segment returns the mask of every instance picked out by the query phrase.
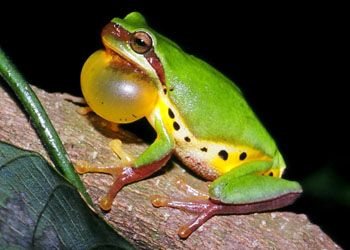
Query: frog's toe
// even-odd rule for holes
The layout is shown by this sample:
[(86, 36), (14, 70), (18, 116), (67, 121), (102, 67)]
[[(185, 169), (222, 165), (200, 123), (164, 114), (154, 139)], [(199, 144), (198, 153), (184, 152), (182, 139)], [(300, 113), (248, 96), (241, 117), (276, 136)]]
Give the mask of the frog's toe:
[(108, 127), (111, 131), (115, 132), (119, 132), (120, 130), (118, 123), (110, 122), (109, 121)]
[(107, 194), (100, 200), (100, 208), (105, 211), (109, 211), (111, 209), (112, 205), (117, 193), (120, 191), (127, 182), (123, 181), (123, 177), (122, 179), (121, 176), (119, 176), (115, 178), (113, 183), (112, 185), (109, 189)]
[(135, 159), (122, 148), (122, 141), (118, 139), (113, 139), (115, 140), (110, 141), (109, 146), (115, 154), (119, 155), (118, 156), (122, 161), (124, 165), (131, 165), (134, 161)]
[(184, 225), (179, 228), (178, 233), (179, 237), (183, 239), (187, 238), (190, 235), (203, 224), (214, 215), (223, 213), (225, 209), (223, 205), (214, 203), (209, 199), (197, 200), (199, 199), (189, 200), (191, 199), (183, 200), (175, 200), (157, 195), (151, 197), (152, 202), (153, 206), (158, 207), (169, 207), (182, 210), (193, 213), (197, 213), (199, 215), (195, 219)]
[(90, 173), (103, 173), (115, 176), (119, 175), (123, 170), (123, 168), (119, 166), (94, 166), (87, 163), (79, 163), (75, 165), (75, 169), (77, 173), (81, 174)]
[(90, 166), (86, 161), (79, 161), (78, 163), (74, 164), (75, 171), (80, 174), (84, 174), (90, 172), (94, 172), (90, 170), (94, 168), (95, 167)]
[(87, 173), (88, 172), (88, 168), (85, 167), (87, 166), (82, 165), (78, 165), (74, 167), (76, 168), (75, 169), (77, 173), (82, 174)]
[(109, 211), (111, 209), (114, 198), (111, 198), (107, 196), (105, 196), (100, 200), (100, 204), (99, 205), (101, 209), (105, 211)]
[(188, 223), (180, 227), (178, 231), (178, 234), (180, 238), (185, 239), (188, 237), (202, 225), (209, 219), (215, 215), (220, 214), (222, 213), (223, 209), (224, 208), (220, 205), (213, 203), (209, 200), (203, 204), (203, 208), (202, 210), (197, 217)]
[(164, 207), (168, 206), (170, 200), (168, 198), (160, 196), (161, 195), (153, 195), (152, 197), (151, 195), (151, 199), (150, 197), (153, 206), (158, 208), (160, 207)]
[(82, 115), (86, 115), (91, 112), (93, 112), (93, 110), (88, 106), (84, 107), (80, 107), (75, 111), (79, 114)]
[(178, 178), (175, 183), (178, 189), (181, 190), (187, 194), (192, 196), (191, 199), (201, 199), (199, 200), (207, 199), (209, 198), (208, 191), (209, 190), (204, 191), (197, 189), (186, 183), (183, 179), (179, 178)]
[(181, 200), (175, 199), (170, 198), (158, 195), (155, 195), (151, 197), (151, 201), (154, 207), (169, 207), (193, 213), (199, 213), (203, 211), (208, 205), (208, 199), (198, 199), (197, 197), (184, 199)]

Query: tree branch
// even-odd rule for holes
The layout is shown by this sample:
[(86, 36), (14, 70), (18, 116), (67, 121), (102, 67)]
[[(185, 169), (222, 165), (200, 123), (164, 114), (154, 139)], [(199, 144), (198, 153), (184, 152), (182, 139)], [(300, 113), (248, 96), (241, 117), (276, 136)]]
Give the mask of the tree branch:
[[(171, 161), (160, 173), (148, 179), (127, 186), (118, 194), (111, 211), (105, 214), (105, 218), (116, 230), (127, 238), (138, 248), (146, 249), (253, 249), (340, 249), (318, 226), (312, 224), (305, 215), (286, 212), (276, 212), (247, 215), (217, 216), (211, 219), (195, 232), (186, 240), (180, 240), (177, 235), (178, 227), (192, 219), (194, 215), (168, 208), (154, 208), (151, 204), (149, 197), (155, 194), (174, 196), (179, 198), (187, 196), (175, 186), (176, 180), (181, 179), (198, 189), (204, 188), (206, 184), (202, 181), (188, 173), (186, 169)], [(121, 162), (112, 152), (108, 146), (110, 140), (117, 138), (123, 142), (123, 150), (134, 156), (138, 155), (148, 146), (130, 132), (123, 130), (116, 132), (109, 130), (100, 118), (93, 114), (82, 116), (76, 112), (78, 106), (73, 102), (76, 98), (66, 94), (50, 93), (34, 88), (37, 94), (59, 134), (70, 157), (73, 162), (85, 161), (95, 165), (115, 165)], [(40, 142), (28, 119), (9, 95), (9, 90), (5, 90), (0, 85), (0, 140), (42, 154), (49, 162), (49, 157)], [(94, 202), (98, 203), (99, 198), (106, 192), (112, 180), (108, 175), (100, 174), (84, 174), (82, 178)]]

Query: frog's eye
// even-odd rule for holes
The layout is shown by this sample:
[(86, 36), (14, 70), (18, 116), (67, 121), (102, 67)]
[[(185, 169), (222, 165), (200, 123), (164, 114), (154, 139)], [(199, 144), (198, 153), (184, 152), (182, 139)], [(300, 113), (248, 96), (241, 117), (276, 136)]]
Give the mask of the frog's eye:
[(139, 54), (143, 54), (149, 51), (152, 47), (152, 39), (147, 33), (143, 32), (139, 31), (141, 32), (136, 32), (132, 34), (130, 41), (131, 48), (137, 53)]

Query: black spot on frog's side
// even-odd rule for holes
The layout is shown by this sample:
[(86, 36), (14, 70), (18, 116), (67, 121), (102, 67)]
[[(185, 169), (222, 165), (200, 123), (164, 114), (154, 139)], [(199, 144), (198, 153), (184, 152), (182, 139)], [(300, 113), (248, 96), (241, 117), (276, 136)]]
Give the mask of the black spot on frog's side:
[(226, 150), (221, 150), (221, 152), (220, 150), (218, 154), (219, 156), (219, 157), (226, 161), (228, 158), (228, 154)]
[(173, 124), (174, 129), (178, 131), (180, 129), (180, 125), (175, 121)]
[(168, 110), (168, 114), (171, 119), (174, 119), (175, 117), (175, 116), (172, 110), (169, 108)]
[(239, 157), (240, 160), (242, 161), (246, 159), (247, 157), (247, 153), (246, 152), (242, 152)]
[(207, 152), (209, 150), (205, 147), (202, 147), (200, 150), (204, 152)]
[(191, 139), (190, 138), (186, 136), (184, 139), (186, 142), (191, 142)]

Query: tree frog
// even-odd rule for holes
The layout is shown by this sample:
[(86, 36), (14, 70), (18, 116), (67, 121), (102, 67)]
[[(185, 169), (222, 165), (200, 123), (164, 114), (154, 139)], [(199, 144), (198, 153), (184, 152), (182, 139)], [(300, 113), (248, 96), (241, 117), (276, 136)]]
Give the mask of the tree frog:
[(247, 103), (240, 89), (230, 80), (207, 63), (185, 52), (175, 43), (149, 27), (144, 17), (138, 11), (127, 15), (124, 19), (115, 18), (103, 28), (101, 37), (106, 50), (100, 50), (91, 55), (83, 66), (81, 77), (82, 92), (90, 108), (96, 113), (107, 120), (117, 123), (131, 123), (145, 116), (157, 133), (155, 141), (137, 158), (128, 162), (125, 166), (105, 167), (96, 167), (90, 166), (78, 167), (78, 173), (103, 172), (114, 176), (114, 181), (105, 197), (101, 198), (100, 207), (104, 210), (110, 210), (116, 194), (124, 185), (141, 180), (151, 175), (165, 165), (170, 158), (174, 154), (188, 167), (204, 179), (211, 181), (208, 197), (200, 199), (196, 198), (177, 201), (170, 198), (155, 197), (152, 202), (157, 207), (166, 206), (198, 213), (198, 217), (181, 227), (178, 233), (181, 238), (186, 238), (201, 225), (214, 215), (227, 214), (242, 214), (272, 210), (286, 206), (292, 203), (301, 195), (302, 189), (298, 183), (280, 178), (286, 166), (283, 158), (274, 141)]

